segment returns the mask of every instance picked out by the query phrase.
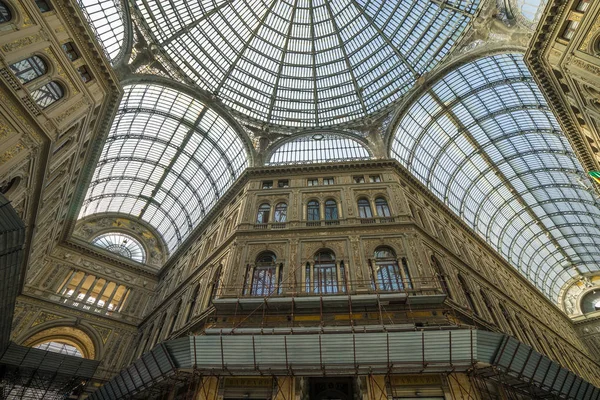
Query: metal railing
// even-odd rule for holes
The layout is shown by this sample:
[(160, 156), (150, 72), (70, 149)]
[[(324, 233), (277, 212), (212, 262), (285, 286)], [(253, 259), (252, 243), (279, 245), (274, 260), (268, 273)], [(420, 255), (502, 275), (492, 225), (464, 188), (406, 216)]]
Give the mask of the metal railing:
[(308, 227), (329, 227), (346, 226), (361, 225), (384, 224), (389, 224), (403, 221), (400, 217), (395, 217), (392, 216), (388, 217), (356, 218), (357, 217), (331, 220), (314, 220), (310, 221), (306, 220), (292, 220), (284, 222), (254, 223), (243, 223), (239, 225), (239, 230), (275, 230), (290, 229)]
[[(336, 279), (335, 282), (330, 281), (324, 282), (297, 282), (289, 282), (277, 283), (273, 285), (271, 291), (265, 295), (256, 295), (251, 292), (251, 284), (241, 285), (222, 285), (217, 298), (252, 298), (285, 297), (327, 296), (344, 295), (392, 294), (402, 293), (408, 296), (417, 296), (436, 295), (445, 294), (435, 277), (424, 277), (415, 279), (397, 279), (397, 284), (396, 288), (388, 290), (382, 289), (380, 283), (370, 279), (354, 280), (350, 280)], [(327, 290), (320, 290), (320, 288), (327, 288)]]

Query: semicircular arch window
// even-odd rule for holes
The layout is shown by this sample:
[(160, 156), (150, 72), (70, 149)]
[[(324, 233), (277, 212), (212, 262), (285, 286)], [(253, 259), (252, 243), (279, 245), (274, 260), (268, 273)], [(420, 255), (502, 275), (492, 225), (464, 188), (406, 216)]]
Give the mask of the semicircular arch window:
[(188, 236), (248, 165), (248, 155), (244, 142), (235, 130), (224, 118), (198, 100), (171, 88), (150, 84), (137, 84), (125, 87), (123, 97), (89, 186), (80, 214), (80, 218), (106, 212), (127, 214), (143, 220), (155, 228), (162, 237), (172, 253)]
[(108, 233), (102, 234), (93, 239), (91, 243), (96, 246), (103, 248), (111, 252), (119, 255), (123, 257), (128, 258), (141, 263), (145, 262), (146, 254), (144, 249), (139, 241), (131, 236), (120, 232), (112, 232)]
[(57, 341), (47, 341), (32, 347), (38, 349), (48, 351), (60, 354), (82, 358), (84, 358), (82, 353), (75, 346), (65, 343)]
[(123, 43), (125, 39), (125, 26), (122, 5), (120, 0), (78, 0), (78, 4), (82, 10), (84, 15), (90, 24), (95, 34), (97, 39), (103, 48), (109, 60), (114, 61), (121, 51)]
[(366, 117), (390, 105), (404, 95), (422, 75), (435, 67), (447, 54), (469, 25), (480, 4), (480, 0), (457, 0), (450, 2), (414, 0), (378, 0), (352, 1), (338, 0), (303, 2), (270, 0), (261, 2), (244, 0), (221, 2), (165, 2), (158, 0), (135, 0), (136, 4), (156, 41), (179, 68), (202, 88), (217, 95), (230, 108), (248, 117), (279, 126), (330, 126)]
[(600, 209), (582, 168), (552, 112), (524, 63), (521, 55), (505, 54), (482, 58), (451, 71), (424, 93), (398, 121), (390, 154), (402, 163), (434, 193), (548, 297), (555, 301), (562, 286), (573, 277), (600, 269)]
[(313, 163), (333, 162), (370, 159), (371, 155), (365, 146), (357, 140), (345, 136), (333, 134), (317, 134), (299, 137), (284, 143), (273, 151), (267, 164), (268, 165), (304, 164)]

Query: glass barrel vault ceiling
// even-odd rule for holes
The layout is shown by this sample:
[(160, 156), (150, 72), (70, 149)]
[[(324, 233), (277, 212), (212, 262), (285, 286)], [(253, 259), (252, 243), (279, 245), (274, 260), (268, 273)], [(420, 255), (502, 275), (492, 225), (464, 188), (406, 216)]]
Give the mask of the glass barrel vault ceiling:
[(399, 122), (390, 152), (455, 212), (494, 247), (524, 275), (550, 298), (556, 300), (560, 289), (567, 280), (579, 274), (575, 267), (582, 273), (600, 270), (600, 211), (596, 199), (584, 185), (585, 174), (520, 55), (500, 55), (481, 59), (456, 69), (434, 85), (415, 103)]
[(99, 42), (102, 46), (109, 60), (113, 62), (120, 54), (125, 36), (124, 31), (125, 31), (120, 0), (78, 0), (78, 3), (91, 26)]
[(228, 188), (248, 165), (248, 156), (243, 142), (231, 126), (221, 117), (196, 99), (167, 87), (152, 85), (138, 84), (123, 88), (125, 92), (90, 184), (80, 214), (80, 218), (97, 213), (112, 212), (127, 214), (141, 218), (157, 229), (165, 241), (170, 251), (176, 249)]
[(282, 126), (327, 126), (366, 117), (390, 104), (405, 94), (421, 75), (435, 67), (461, 36), (479, 6), (480, 0), (225, 0), (183, 1), (137, 0), (136, 4), (156, 42), (182, 70), (189, 77), (201, 87), (216, 95), (229, 107), (251, 118)]

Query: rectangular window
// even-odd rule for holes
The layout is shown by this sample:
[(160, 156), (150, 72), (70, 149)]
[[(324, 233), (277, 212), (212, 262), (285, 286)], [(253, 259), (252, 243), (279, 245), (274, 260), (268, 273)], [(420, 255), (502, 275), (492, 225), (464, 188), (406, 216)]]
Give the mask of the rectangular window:
[(263, 181), (262, 184), (262, 189), (269, 189), (273, 188), (273, 181)]
[(289, 180), (285, 179), (287, 180), (279, 180), (278, 183), (278, 188), (288, 188), (289, 186)]
[(562, 38), (567, 40), (571, 40), (574, 35), (579, 24), (579, 21), (576, 21), (570, 20), (567, 25), (562, 35)]
[(365, 179), (364, 176), (354, 176), (353, 178), (353, 182), (356, 183), (365, 183)]
[(381, 182), (381, 177), (378, 175), (370, 175), (369, 178), (369, 182), (372, 183), (376, 183)]
[(65, 52), (70, 61), (74, 61), (78, 59), (80, 57), (78, 52), (72, 42), (69, 42), (62, 44), (62, 48)]
[(323, 178), (323, 185), (334, 185), (334, 178), (332, 177), (326, 177), (328, 178)]
[(578, 4), (577, 5), (576, 10), (581, 12), (585, 12), (589, 7), (591, 0), (580, 0)]
[(83, 82), (86, 83), (90, 82), (92, 80), (92, 76), (91, 75), (85, 66), (80, 66), (82, 67), (77, 68), (77, 70)]
[(310, 186), (318, 186), (318, 179), (308, 179), (307, 181), (307, 185)]

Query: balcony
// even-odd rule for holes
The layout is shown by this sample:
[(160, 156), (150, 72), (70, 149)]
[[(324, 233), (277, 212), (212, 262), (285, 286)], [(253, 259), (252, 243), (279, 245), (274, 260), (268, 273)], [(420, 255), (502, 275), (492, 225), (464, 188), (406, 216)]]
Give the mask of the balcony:
[(266, 296), (260, 296), (245, 292), (248, 288), (232, 285), (222, 287), (220, 296), (212, 301), (218, 312), (247, 311), (255, 311), (263, 308), (282, 311), (296, 309), (322, 309), (333, 308), (340, 310), (347, 308), (366, 307), (375, 307), (402, 304), (441, 304), (446, 299), (446, 295), (439, 286), (436, 278), (427, 277), (427, 278), (416, 279), (411, 282), (400, 282), (398, 290), (380, 290), (375, 288), (371, 280), (327, 283), (320, 284), (316, 282), (310, 287), (305, 282), (293, 283), (283, 283), (261, 293), (271, 293)]
[(243, 223), (239, 225), (239, 230), (245, 231), (256, 230), (280, 230), (300, 228), (328, 227), (351, 226), (370, 225), (391, 224), (399, 222), (410, 221), (406, 218), (397, 216), (395, 217), (351, 218), (332, 220), (318, 220), (314, 221), (298, 220), (291, 220), (286, 222), (256, 223), (253, 224)]

